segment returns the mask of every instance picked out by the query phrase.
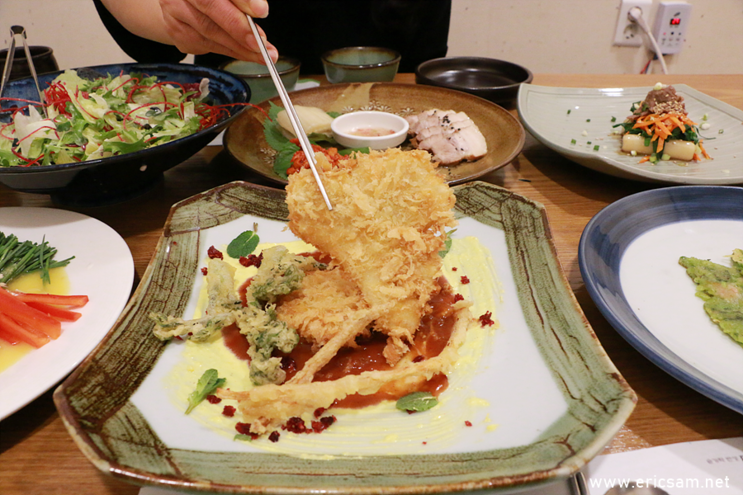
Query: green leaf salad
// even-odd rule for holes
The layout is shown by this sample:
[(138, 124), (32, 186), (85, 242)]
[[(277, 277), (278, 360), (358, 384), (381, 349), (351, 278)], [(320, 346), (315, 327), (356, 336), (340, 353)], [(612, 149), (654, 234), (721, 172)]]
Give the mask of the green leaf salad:
[(203, 100), (209, 95), (209, 80), (204, 78), (200, 83), (181, 84), (174, 82), (159, 82), (156, 77), (133, 73), (90, 80), (81, 78), (75, 70), (67, 70), (52, 81), (44, 91), (47, 116), (32, 102), (7, 98), (1, 100), (18, 102), (19, 107), (13, 111), (11, 121), (0, 125), (0, 167), (37, 166), (87, 161), (145, 149), (190, 135), (217, 122), (226, 112), (224, 108), (207, 105)]

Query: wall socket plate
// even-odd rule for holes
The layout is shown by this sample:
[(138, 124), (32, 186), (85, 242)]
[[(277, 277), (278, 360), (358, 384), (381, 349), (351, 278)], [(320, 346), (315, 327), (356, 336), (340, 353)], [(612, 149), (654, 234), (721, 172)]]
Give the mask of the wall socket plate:
[(637, 23), (630, 20), (628, 16), (629, 10), (634, 7), (638, 7), (642, 9), (643, 15), (646, 21), (650, 18), (650, 12), (652, 5), (652, 0), (621, 0), (614, 39), (614, 45), (621, 46), (626, 46), (639, 47), (643, 45), (643, 30)]
[(681, 51), (688, 32), (691, 15), (691, 5), (685, 2), (673, 1), (667, 2), (660, 2), (656, 14), (652, 32), (654, 36), (662, 54), (675, 54)]

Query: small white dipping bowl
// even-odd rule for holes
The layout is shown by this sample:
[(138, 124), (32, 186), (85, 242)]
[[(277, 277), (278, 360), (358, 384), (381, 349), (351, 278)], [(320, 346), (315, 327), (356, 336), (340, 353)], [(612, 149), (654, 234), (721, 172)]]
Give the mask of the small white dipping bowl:
[(343, 146), (350, 148), (362, 148), (367, 147), (378, 150), (391, 148), (400, 145), (406, 138), (409, 127), (408, 122), (400, 116), (390, 113), (375, 111), (358, 111), (339, 116), (332, 121), (331, 128), (335, 140)]

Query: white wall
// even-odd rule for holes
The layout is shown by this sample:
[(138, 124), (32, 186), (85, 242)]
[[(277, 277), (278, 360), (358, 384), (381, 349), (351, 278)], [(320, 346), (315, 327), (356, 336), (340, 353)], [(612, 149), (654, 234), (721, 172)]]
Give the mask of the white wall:
[[(485, 56), (509, 60), (526, 66), (536, 73), (638, 73), (652, 55), (646, 48), (613, 47), (612, 43), (620, 0), (454, 0), (449, 55)], [(124, 62), (131, 61), (112, 40), (100, 21), (91, 0), (0, 0), (0, 46), (6, 47), (11, 24), (19, 24), (26, 28), (30, 44), (52, 46), (61, 68)], [(687, 42), (681, 54), (666, 57), (669, 72), (679, 74), (743, 73), (743, 0), (689, 0), (693, 7)], [(653, 0), (654, 4), (649, 16), (651, 26), (659, 0)], [(656, 63), (653, 70), (658, 73), (661, 67)]]
[[(536, 73), (639, 73), (653, 54), (645, 47), (640, 48), (612, 46), (621, 0), (454, 0), (455, 8), (453, 13), (449, 55), (474, 55), (505, 59), (526, 66)], [(686, 44), (679, 54), (665, 57), (669, 73), (684, 74), (743, 73), (743, 0), (688, 0), (692, 5), (692, 12)], [(647, 18), (648, 24), (652, 27), (659, 0), (653, 0), (653, 5)], [(661, 71), (660, 65), (655, 61), (654, 66), (656, 73)]]

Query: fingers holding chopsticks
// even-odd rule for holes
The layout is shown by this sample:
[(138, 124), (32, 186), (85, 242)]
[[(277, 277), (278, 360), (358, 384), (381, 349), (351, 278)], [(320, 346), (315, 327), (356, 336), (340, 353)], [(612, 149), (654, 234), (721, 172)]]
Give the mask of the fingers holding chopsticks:
[[(264, 0), (159, 0), (166, 31), (177, 48), (184, 53), (200, 54), (209, 52), (220, 53), (238, 59), (264, 63), (258, 45), (247, 21), (246, 15), (257, 18), (268, 16), (268, 3)], [(266, 43), (269, 53), (274, 61), (278, 58), (278, 51), (270, 43)], [(258, 27), (260, 36), (265, 40), (265, 33)]]

